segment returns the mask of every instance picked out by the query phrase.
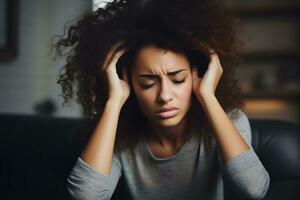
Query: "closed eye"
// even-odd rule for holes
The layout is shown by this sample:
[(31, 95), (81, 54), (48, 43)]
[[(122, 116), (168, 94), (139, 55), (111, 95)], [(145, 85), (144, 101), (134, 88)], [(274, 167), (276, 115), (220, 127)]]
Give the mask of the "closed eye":
[[(147, 85), (146, 84), (142, 84), (142, 87), (145, 89), (147, 89), (153, 86), (155, 83)], [(180, 84), (186, 81), (186, 79), (178, 81), (173, 80), (175, 81), (172, 81), (176, 84)]]
[(147, 89), (153, 86), (154, 84), (147, 85), (143, 84), (141, 85), (143, 89)]
[(177, 81), (172, 81), (176, 84), (179, 84), (185, 82), (187, 80), (183, 79), (185, 80)]

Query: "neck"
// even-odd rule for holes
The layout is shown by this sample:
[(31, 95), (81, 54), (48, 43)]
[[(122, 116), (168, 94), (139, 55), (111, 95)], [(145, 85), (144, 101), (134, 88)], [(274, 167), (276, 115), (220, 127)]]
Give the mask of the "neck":
[(186, 116), (180, 123), (175, 126), (171, 127), (164, 127), (158, 126), (154, 124), (151, 124), (149, 128), (150, 128), (150, 133), (152, 133), (148, 135), (149, 140), (155, 141), (159, 143), (162, 146), (172, 146), (174, 147), (179, 146), (183, 143), (184, 143), (188, 135), (188, 121)]

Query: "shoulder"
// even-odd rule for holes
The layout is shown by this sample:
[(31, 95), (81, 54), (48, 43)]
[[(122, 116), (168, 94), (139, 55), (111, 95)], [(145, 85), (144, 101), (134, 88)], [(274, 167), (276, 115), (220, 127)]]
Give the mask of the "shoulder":
[(230, 119), (241, 135), (246, 141), (249, 144), (247, 145), (251, 145), (251, 138), (252, 140), (251, 129), (249, 119), (245, 112), (238, 108), (237, 108), (227, 113), (227, 114)]
[(229, 116), (232, 121), (238, 122), (242, 123), (240, 122), (245, 122), (249, 121), (248, 117), (244, 111), (238, 108), (236, 108), (226, 113)]

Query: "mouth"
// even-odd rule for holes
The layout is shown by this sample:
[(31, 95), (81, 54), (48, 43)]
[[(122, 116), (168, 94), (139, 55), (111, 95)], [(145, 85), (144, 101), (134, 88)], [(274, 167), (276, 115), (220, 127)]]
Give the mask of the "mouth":
[(173, 108), (173, 109), (164, 110), (164, 111), (157, 112), (157, 115), (162, 118), (171, 118), (177, 115), (178, 111), (178, 110), (177, 108)]

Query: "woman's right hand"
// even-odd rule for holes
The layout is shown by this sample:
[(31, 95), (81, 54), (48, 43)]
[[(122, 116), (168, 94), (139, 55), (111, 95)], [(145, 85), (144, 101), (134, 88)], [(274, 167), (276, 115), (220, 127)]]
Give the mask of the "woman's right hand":
[[(126, 49), (122, 49), (116, 52), (115, 51), (117, 47), (122, 43), (120, 41), (112, 46), (107, 55), (104, 62), (103, 68), (102, 68), (105, 72), (106, 77), (108, 82), (108, 98), (109, 100), (113, 100), (119, 102), (121, 107), (123, 106), (129, 96), (130, 92), (130, 87), (128, 81), (128, 75), (125, 67), (124, 69), (123, 67), (122, 76), (124, 80), (120, 79), (117, 73), (116, 68), (116, 64), (121, 56), (127, 51)], [(113, 55), (114, 51), (116, 53)]]

